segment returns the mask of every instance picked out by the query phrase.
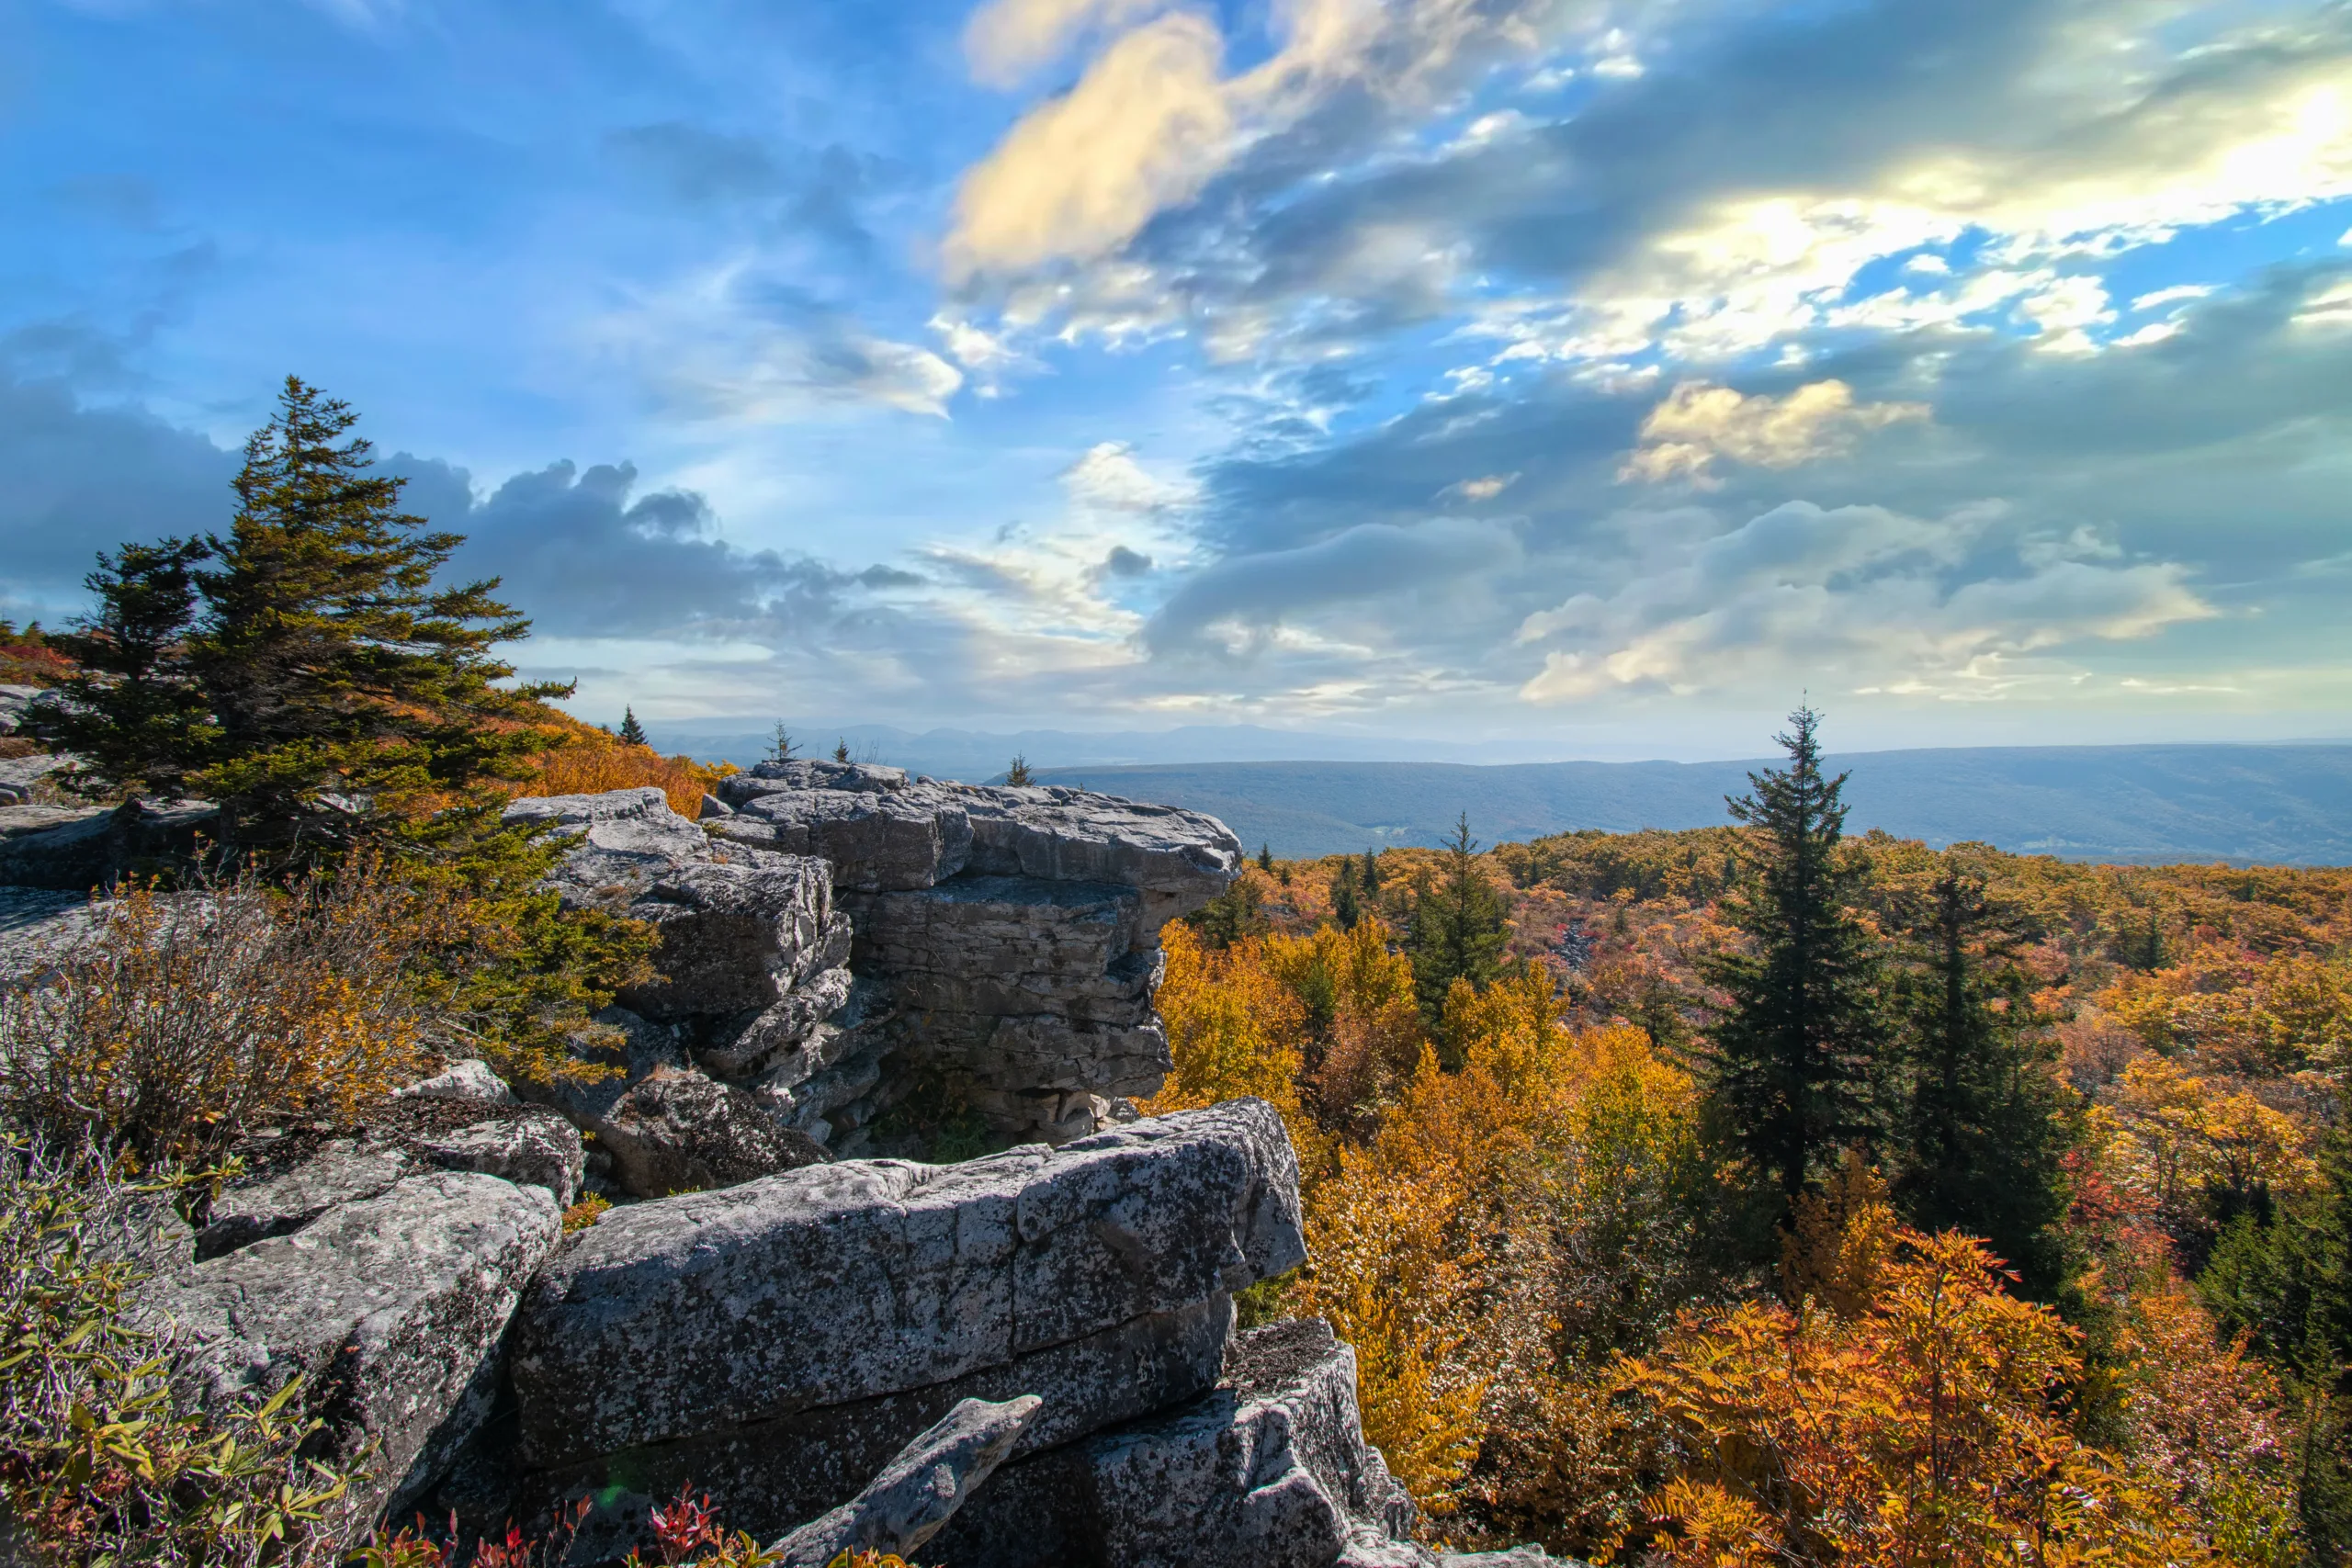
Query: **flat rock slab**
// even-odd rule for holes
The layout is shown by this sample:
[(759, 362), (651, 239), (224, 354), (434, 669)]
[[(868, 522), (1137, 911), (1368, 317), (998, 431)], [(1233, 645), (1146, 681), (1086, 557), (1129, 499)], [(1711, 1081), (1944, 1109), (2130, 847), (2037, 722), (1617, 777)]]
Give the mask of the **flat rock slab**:
[(293, 1235), (270, 1237), (140, 1286), (136, 1310), (168, 1323), (195, 1346), (194, 1373), (209, 1398), (231, 1398), (275, 1389), (301, 1375), (320, 1399), (334, 1451), (348, 1458), (375, 1444), (377, 1457), (358, 1495), (367, 1516), (429, 1484), (488, 1411), (495, 1390), (497, 1349), (525, 1283), (553, 1248), (560, 1232), (558, 1209), (548, 1191), (471, 1172), (435, 1172), (405, 1178), (375, 1196), (336, 1205)]
[(933, 1542), (921, 1560), (967, 1568), (1333, 1568), (1341, 1562), (1428, 1563), (1430, 1557), (1409, 1540), (1413, 1507), (1363, 1436), (1356, 1400), (1354, 1353), (1334, 1340), (1327, 1325), (1309, 1320), (1272, 1325), (1237, 1338), (1224, 1386), (1184, 1408), (1104, 1432), (1007, 1468)]
[(1013, 1449), (1015, 1458), (1037, 1452), (1195, 1397), (1217, 1382), (1233, 1319), (1231, 1298), (1221, 1294), (1175, 1313), (1155, 1314), (936, 1385), (813, 1410), (673, 1442), (628, 1450), (589, 1462), (517, 1477), (521, 1517), (547, 1518), (559, 1504), (583, 1495), (594, 1501), (568, 1558), (574, 1565), (610, 1562), (655, 1546), (647, 1515), (687, 1486), (708, 1495), (727, 1525), (766, 1540), (850, 1499), (892, 1454), (966, 1397), (997, 1401), (1035, 1393), (1045, 1403)]
[(524, 1461), (543, 1467), (940, 1383), (1150, 1314), (1182, 1311), (1303, 1262), (1295, 1159), (1277, 1112), (1251, 1099), (1136, 1123), (1052, 1150), (1033, 1146), (956, 1167), (863, 1160), (811, 1168), (725, 1190), (624, 1207), (576, 1237), (548, 1266), (522, 1312), (514, 1362)]

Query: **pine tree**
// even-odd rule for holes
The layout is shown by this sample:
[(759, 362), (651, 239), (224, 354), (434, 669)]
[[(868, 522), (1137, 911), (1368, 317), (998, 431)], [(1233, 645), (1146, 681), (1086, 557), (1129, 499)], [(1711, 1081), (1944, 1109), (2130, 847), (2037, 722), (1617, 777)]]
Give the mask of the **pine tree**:
[(155, 545), (127, 545), (112, 555), (100, 554), (98, 569), (85, 580), (98, 607), (76, 630), (58, 635), (52, 641), (76, 666), (58, 682), (63, 701), (41, 704), (28, 715), (28, 726), (45, 744), (80, 758), (68, 781), (96, 795), (124, 789), (164, 799), (185, 795), (188, 775), (208, 762), (219, 738), (208, 704), (188, 666), (187, 641), (196, 626), (196, 567), (208, 553), (200, 541), (169, 539)]
[(1352, 860), (1342, 856), (1332, 884), (1332, 907), (1335, 922), (1344, 931), (1352, 931), (1363, 918), (1363, 906), (1356, 890)]
[(1034, 784), (1034, 774), (1023, 755), (1016, 754), (1012, 760), (1006, 773), (1006, 784), (1015, 786), (1027, 786)]
[(1362, 860), (1362, 876), (1363, 891), (1368, 898), (1376, 898), (1381, 887), (1382, 874), (1376, 851), (1367, 847)]
[(1275, 867), (1271, 854), (1270, 844), (1261, 843), (1261, 848), (1257, 858), (1257, 863), (1261, 872), (1271, 874)]
[(642, 725), (634, 716), (633, 706), (625, 707), (625, 716), (616, 737), (621, 743), (633, 746), (648, 746), (650, 743)]
[(845, 764), (851, 762), (851, 750), (844, 737), (839, 737), (831, 759), (837, 763)]
[(494, 581), (437, 588), (434, 581), (463, 539), (397, 511), (403, 481), (374, 471), (370, 443), (348, 434), (357, 417), (344, 404), (289, 377), (273, 417), (247, 444), (244, 466), (233, 484), (241, 505), (228, 535), (206, 539), (209, 566), (195, 573), (206, 613), (187, 646), (187, 664), (219, 728), (210, 763), (189, 783), (221, 806), (221, 840), (234, 854), (300, 861), (346, 849), (381, 822), (413, 818), (420, 807), (516, 771), (524, 757), (552, 743), (550, 732), (531, 727), (537, 699), (571, 694), (560, 682), (500, 687), (514, 671), (491, 649), (526, 636), (530, 623), (493, 598)]
[(797, 742), (783, 721), (778, 721), (774, 729), (765, 761), (779, 763), (793, 760), (797, 750)]
[(1458, 821), (1456, 832), (1443, 847), (1444, 858), (1436, 885), (1416, 894), (1406, 947), (1413, 962), (1417, 998), (1426, 1023), (1434, 1031), (1442, 1024), (1447, 994), (1457, 978), (1483, 987), (1498, 974), (1508, 929), (1502, 899), (1476, 863), (1477, 843), (1471, 836), (1464, 813)]
[(2045, 1299), (2060, 1286), (2066, 1263), (2060, 1224), (2072, 1199), (2064, 1158), (2084, 1138), (2078, 1097), (2052, 1072), (2059, 1050), (2049, 1027), (2056, 1021), (2034, 1005), (2032, 979), (2018, 960), (2024, 940), (2016, 923), (1988, 899), (1984, 884), (1947, 854), (1931, 886), (1907, 915), (1908, 963), (1894, 987), (1904, 1082), (1894, 1195), (1906, 1221), (1926, 1231), (1957, 1228), (1984, 1238), (2019, 1272), (2028, 1291)]
[(1783, 1223), (1820, 1166), (1876, 1132), (1871, 1092), (1884, 1032), (1876, 992), (1880, 973), (1876, 944), (1849, 906), (1857, 877), (1838, 853), (1847, 808), (1839, 798), (1846, 775), (1828, 779), (1821, 770), (1816, 713), (1803, 707), (1791, 717), (1794, 732), (1776, 738), (1788, 752), (1790, 767), (1749, 774), (1753, 793), (1727, 801), (1733, 817), (1753, 829), (1743, 853), (1743, 885), (1726, 903), (1726, 916), (1748, 939), (1747, 951), (1724, 953), (1707, 965), (1708, 977), (1725, 998), (1704, 1043), (1703, 1058), (1716, 1124), (1765, 1185)]

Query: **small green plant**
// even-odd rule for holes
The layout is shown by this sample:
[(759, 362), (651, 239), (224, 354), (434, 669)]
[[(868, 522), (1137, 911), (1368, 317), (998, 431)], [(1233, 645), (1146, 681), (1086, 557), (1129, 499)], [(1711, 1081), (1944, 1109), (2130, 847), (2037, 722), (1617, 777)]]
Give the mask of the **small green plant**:
[(1033, 771), (1023, 754), (1017, 754), (1012, 759), (1006, 773), (1006, 784), (1013, 786), (1029, 786), (1035, 783)]
[(568, 1208), (561, 1216), (562, 1229), (568, 1234), (594, 1227), (606, 1212), (613, 1207), (609, 1200), (593, 1192)]
[(185, 1355), (163, 1331), (136, 1323), (125, 1309), (175, 1190), (201, 1179), (133, 1186), (120, 1177), (120, 1163), (86, 1141), (61, 1154), (20, 1143), (0, 1146), (0, 1512), (15, 1528), (12, 1560), (90, 1568), (138, 1563), (180, 1568), (329, 1568), (349, 1520), (351, 1473), (302, 1456), (320, 1423), (307, 1413), (299, 1379), (265, 1400), (209, 1410), (187, 1402), (179, 1387)]

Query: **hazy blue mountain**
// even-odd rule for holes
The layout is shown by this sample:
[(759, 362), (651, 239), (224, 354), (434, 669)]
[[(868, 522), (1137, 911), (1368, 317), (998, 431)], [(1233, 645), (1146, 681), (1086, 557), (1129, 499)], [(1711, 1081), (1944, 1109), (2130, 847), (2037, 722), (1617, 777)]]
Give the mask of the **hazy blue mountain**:
[[(1849, 831), (1876, 828), (1938, 845), (1980, 840), (2011, 851), (2117, 862), (2204, 860), (2295, 864), (2352, 864), (2352, 744), (1920, 750), (1852, 754), (1831, 760), (1851, 774)], [(1379, 844), (1435, 844), (1464, 811), (1476, 836), (1489, 844), (1575, 829), (1678, 829), (1725, 822), (1724, 801), (1760, 762), (1566, 762), (1488, 766), (1422, 762), (1262, 761), (1047, 768), (1040, 779), (1216, 813), (1252, 848), (1264, 841), (1286, 857), (1331, 853)]]

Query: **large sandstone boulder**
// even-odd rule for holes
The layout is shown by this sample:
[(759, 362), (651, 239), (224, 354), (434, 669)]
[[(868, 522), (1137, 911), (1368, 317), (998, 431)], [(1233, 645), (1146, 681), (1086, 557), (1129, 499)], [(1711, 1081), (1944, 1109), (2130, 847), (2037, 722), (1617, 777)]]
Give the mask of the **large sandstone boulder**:
[(1279, 1323), (1236, 1337), (1221, 1387), (1187, 1405), (1010, 1465), (934, 1540), (924, 1560), (967, 1568), (1430, 1568), (1435, 1558), (1411, 1541), (1415, 1507), (1363, 1438), (1356, 1402), (1354, 1354), (1319, 1321)]
[(512, 1362), (517, 1433), (510, 1485), (528, 1512), (579, 1495), (598, 1499), (576, 1560), (599, 1561), (642, 1540), (645, 1510), (684, 1482), (708, 1491), (729, 1518), (763, 1536), (842, 1502), (889, 1455), (962, 1399), (1044, 1398), (1016, 1451), (1033, 1452), (1190, 1398), (1216, 1382), (1232, 1321), (1231, 1292), (1303, 1260), (1295, 1159), (1278, 1117), (1263, 1101), (1247, 1100), (1146, 1122), (1052, 1150), (1035, 1145), (949, 1168), (871, 1160), (819, 1166), (723, 1190), (619, 1207), (568, 1244), (548, 1266), (519, 1316)]
[(535, 1289), (519, 1327), (514, 1371), (525, 1458), (540, 1466), (942, 1382), (1144, 1316), (1196, 1304), (1302, 1262), (1295, 1159), (1276, 1112), (1254, 1099), (1157, 1119), (1050, 1151), (1034, 1146), (951, 1168), (876, 1160), (818, 1166), (733, 1188), (618, 1208), (554, 1259)]
[(396, 1508), (435, 1479), (489, 1410), (498, 1384), (498, 1348), (525, 1284), (553, 1248), (560, 1232), (558, 1209), (548, 1191), (475, 1173), (433, 1171), (403, 1177), (372, 1196), (334, 1203), (289, 1234), (267, 1236), (138, 1287), (136, 1309), (169, 1328), (192, 1348), (192, 1375), (207, 1398), (251, 1397), (301, 1376), (324, 1416), (330, 1448), (346, 1460), (372, 1451), (368, 1477), (356, 1488), (362, 1521), (388, 1504)]
[[(792, 1116), (846, 1153), (861, 1147), (868, 1123), (920, 1081), (937, 1080), (1003, 1137), (1063, 1142), (1103, 1126), (1116, 1099), (1156, 1092), (1170, 1064), (1152, 1007), (1161, 924), (1211, 899), (1239, 874), (1240, 846), (1213, 818), (1064, 788), (977, 787), (910, 778), (899, 769), (824, 761), (765, 763), (718, 786), (729, 813), (707, 823), (726, 842), (825, 859), (856, 931), (851, 970), (876, 991), (862, 1038), (843, 1043), (793, 1087)], [(888, 1059), (885, 1071), (864, 1072), (876, 1053)], [(872, 1087), (840, 1092), (863, 1077)]]
[[(185, 859), (195, 852), (199, 838), (217, 822), (218, 810), (207, 803), (191, 801), (152, 803), (134, 799), (116, 807), (70, 811), (20, 806), (5, 808), (21, 817), (21, 830), (6, 831), (7, 824), (0, 824), (0, 886), (87, 893), (155, 863)], [(19, 763), (56, 764), (62, 758), (19, 759)]]
[[(668, 1032), (668, 1041), (725, 1079), (758, 1082), (780, 1122), (789, 1117), (792, 1086), (828, 1066), (818, 1028), (850, 998), (850, 921), (833, 904), (831, 872), (824, 861), (718, 840), (671, 808), (662, 790), (649, 787), (597, 795), (525, 798), (507, 807), (506, 821), (544, 824), (571, 841), (552, 879), (569, 907), (600, 908), (646, 921), (660, 931), (655, 980), (623, 992), (629, 1070), (617, 1092), (627, 1094), (659, 1063), (636, 1059), (667, 1053), (639, 1038), (648, 1029)], [(580, 1096), (560, 1089), (537, 1093), (598, 1134), (611, 1102), (582, 1114)]]

